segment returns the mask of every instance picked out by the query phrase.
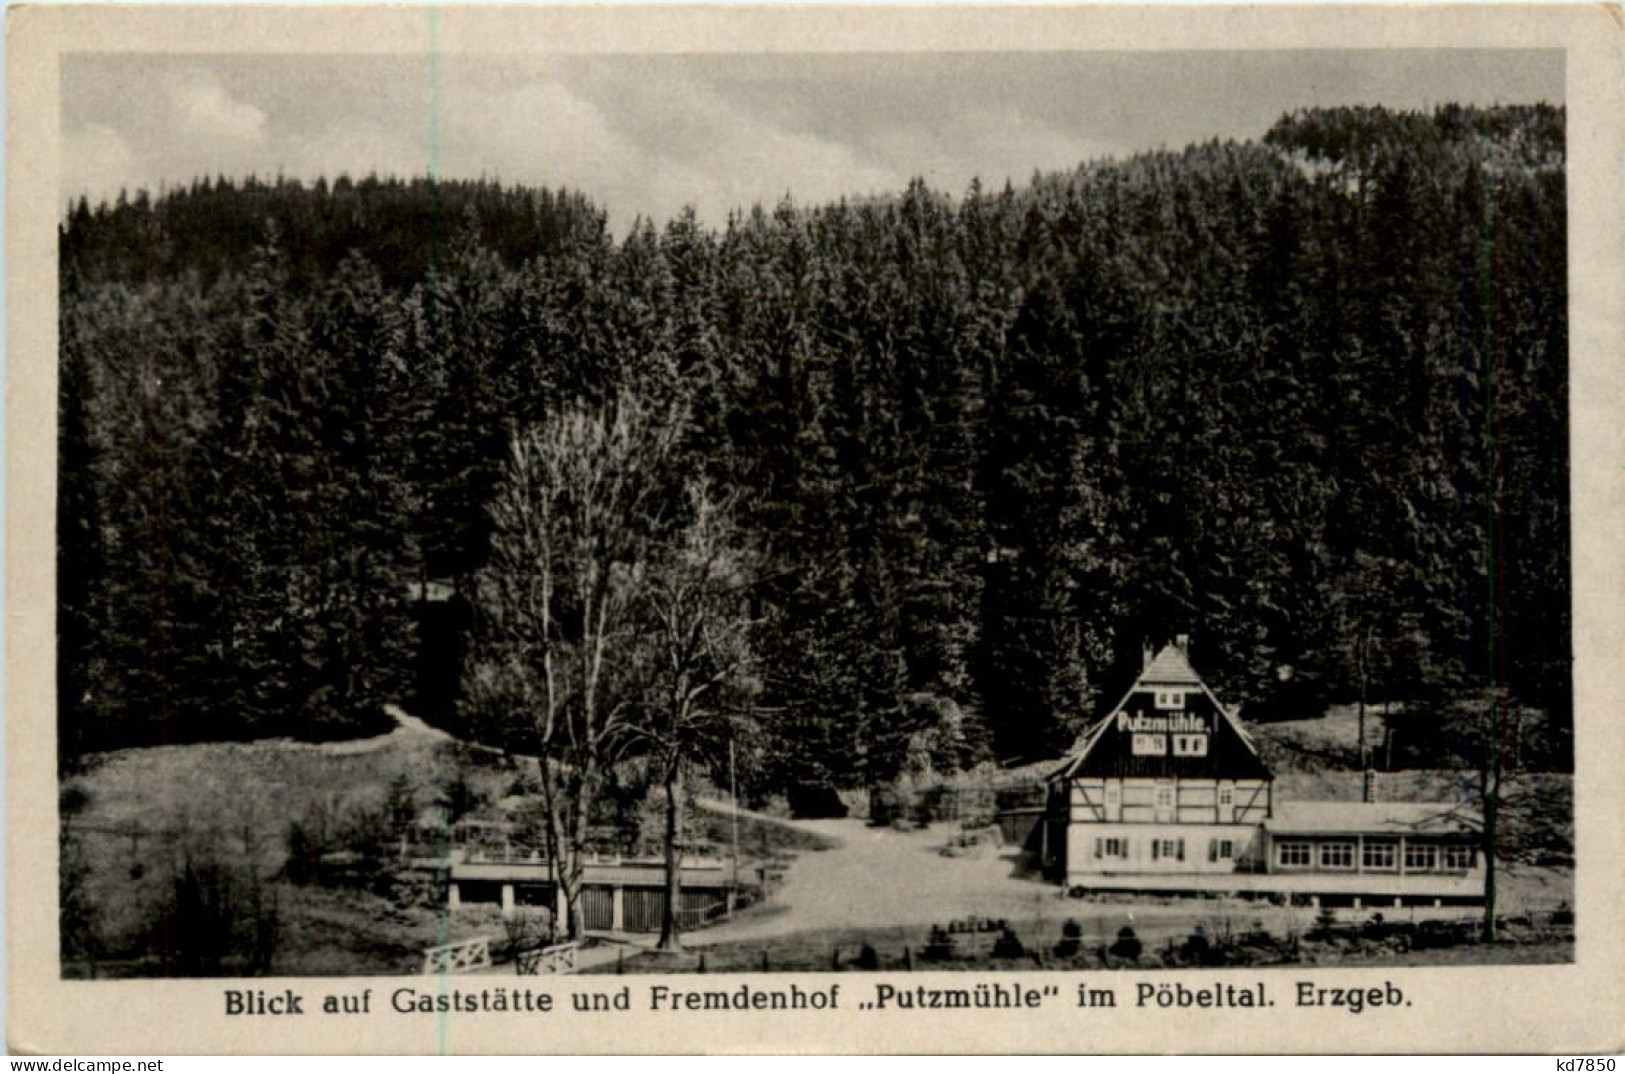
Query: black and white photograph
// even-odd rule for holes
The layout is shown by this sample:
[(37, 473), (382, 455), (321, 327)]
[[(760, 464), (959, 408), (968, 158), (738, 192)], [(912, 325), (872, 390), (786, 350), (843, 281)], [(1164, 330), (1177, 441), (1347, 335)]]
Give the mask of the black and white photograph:
[(1563, 53), (1555, 51), (606, 56), (70, 55), (62, 65), (57, 633), (61, 974), (71, 977), (1046, 969), (1565, 962), (1574, 958)]
[[(54, 63), (50, 169), (55, 327), (39, 566), (51, 629), (28, 649), (55, 697), (37, 721), (56, 795), (12, 808), (11, 839), (53, 844), (35, 880), (54, 883), (52, 986), (108, 995), (137, 981), (210, 980), (208, 1017), (277, 1014), (287, 981), (356, 983), (329, 1014), (500, 1015), (552, 987), (560, 1004), (639, 1002), (802, 1011), (1117, 1006), (1248, 1008), (1347, 1007), (1337, 974), (1358, 973), (1360, 1003), (1429, 1009), (1517, 973), (1577, 971), (1610, 913), (1580, 882), (1618, 880), (1618, 860), (1584, 857), (1586, 816), (1613, 793), (1576, 777), (1606, 747), (1584, 689), (1581, 500), (1592, 479), (1576, 407), (1596, 426), (1595, 329), (1579, 315), (1576, 145), (1599, 145), (1567, 48), (1325, 39), (1315, 47), (1021, 45), (945, 32), (872, 49), (772, 31), (777, 16), (695, 49), (561, 14), (559, 38), (478, 36), (452, 12), (401, 10), (389, 26), (421, 24), (422, 49), (357, 34), (302, 48), (180, 33), (167, 45), (64, 46)], [(724, 25), (717, 11), (648, 21), (649, 27)]]

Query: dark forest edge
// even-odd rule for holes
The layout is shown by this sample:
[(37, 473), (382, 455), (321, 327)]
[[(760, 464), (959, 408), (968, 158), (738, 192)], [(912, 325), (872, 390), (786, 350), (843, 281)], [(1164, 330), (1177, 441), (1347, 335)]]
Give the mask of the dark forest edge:
[[(375, 734), (385, 701), (411, 696), (456, 725), (460, 608), (491, 563), (492, 511), (515, 432), (626, 397), (679, 420), (667, 466), (725, 493), (755, 563), (756, 726), (737, 759), (749, 792), (883, 783), (927, 731), (941, 768), (1053, 756), (1137, 668), (1144, 641), (1194, 633), (1200, 670), (1252, 720), (1313, 715), (1331, 702), (1397, 703), (1429, 749), (1472, 751), (1486, 702), (1515, 712), (1520, 767), (1567, 770), (1571, 763), (1565, 199), (1561, 108), (1445, 108), (1426, 114), (1338, 108), (1285, 116), (1259, 143), (1205, 143), (950, 198), (916, 183), (893, 199), (749, 211), (712, 231), (688, 216), (617, 239), (584, 197), (455, 181), (210, 182), (69, 212), (60, 234), (59, 731), (64, 767), (93, 751), (150, 743)], [(443, 582), (454, 599), (422, 601)]]

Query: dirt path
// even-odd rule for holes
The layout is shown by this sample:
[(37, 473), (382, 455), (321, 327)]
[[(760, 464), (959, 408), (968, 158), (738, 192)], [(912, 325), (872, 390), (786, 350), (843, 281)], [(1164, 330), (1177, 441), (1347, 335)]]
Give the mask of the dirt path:
[[(957, 829), (947, 826), (915, 831), (874, 828), (857, 819), (802, 821), (760, 817), (824, 837), (836, 843), (831, 849), (801, 853), (791, 864), (783, 886), (762, 905), (739, 918), (685, 935), (688, 948), (772, 939), (819, 931), (911, 927), (921, 929), (972, 916), (1030, 924), (1038, 921), (1045, 936), (1069, 919), (1084, 923), (1090, 936), (1110, 936), (1127, 924), (1148, 940), (1167, 935), (1185, 935), (1195, 923), (1232, 919), (1237, 927), (1261, 918), (1284, 928), (1293, 912), (1262, 905), (1231, 907), (1183, 902), (1130, 904), (1087, 901), (1064, 897), (1058, 887), (1031, 873), (1014, 847), (986, 845), (955, 857), (940, 852)], [(706, 807), (727, 812), (726, 802), (708, 802)]]
[(829, 850), (801, 853), (789, 867), (783, 887), (772, 895), (761, 912), (690, 935), (691, 947), (831, 928), (858, 928), (924, 924), (975, 914), (991, 917), (1028, 918), (1059, 913), (1057, 890), (1047, 883), (1019, 878), (1021, 872), (1014, 848), (983, 847), (957, 858), (938, 853), (950, 834), (947, 828), (907, 832), (869, 827), (863, 820), (786, 821), (780, 818), (763, 818), (827, 838), (838, 844)]

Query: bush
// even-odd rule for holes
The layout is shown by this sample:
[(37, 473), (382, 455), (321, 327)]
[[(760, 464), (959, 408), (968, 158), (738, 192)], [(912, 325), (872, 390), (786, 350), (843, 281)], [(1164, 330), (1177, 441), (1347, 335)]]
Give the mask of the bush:
[[(1262, 921), (1255, 920), (1249, 929), (1240, 936), (1238, 942), (1239, 946), (1248, 947), (1278, 949), (1279, 945), (1276, 939), (1264, 926)], [(1287, 940), (1292, 941), (1290, 934)]]
[(447, 898), (448, 875), (443, 871), (407, 870), (402, 869), (389, 874), (387, 890), (383, 893), (396, 909), (423, 908), (438, 910), (446, 906)]
[(994, 944), (992, 951), (992, 957), (998, 959), (1014, 959), (1026, 957), (1026, 949), (1012, 929), (1005, 927)]
[(554, 912), (544, 907), (521, 907), (503, 916), (504, 952), (508, 961), (517, 961), (520, 955), (532, 950), (547, 946), (555, 937)]
[(931, 961), (944, 961), (954, 958), (957, 952), (957, 939), (939, 925), (933, 925), (929, 934), (928, 942), (922, 952), (922, 958)]
[(287, 835), (288, 854), (283, 872), (289, 880), (298, 885), (306, 885), (318, 880), (323, 849), (317, 831), (305, 821), (295, 820), (289, 823)]
[(879, 969), (879, 958), (875, 949), (869, 943), (863, 943), (853, 964), (858, 970), (873, 971)]
[(1430, 920), (1422, 922), (1417, 926), (1412, 943), (1415, 949), (1438, 949), (1478, 943), (1479, 935), (1479, 923), (1472, 921), (1463, 922)]
[(276, 893), (251, 864), (229, 868), (209, 846), (189, 850), (163, 901), (146, 927), (162, 976), (269, 975), (282, 937), (282, 918)]
[(477, 812), (487, 804), (487, 797), (474, 781), (471, 770), (465, 764), (457, 764), (439, 789), (438, 801), (446, 807), (448, 823), (453, 824), (467, 816)]
[(1109, 949), (1110, 954), (1118, 958), (1131, 961), (1138, 961), (1143, 951), (1143, 946), (1132, 927), (1125, 926), (1119, 930), (1116, 940)]
[(1081, 949), (1081, 941), (1083, 933), (1082, 927), (1076, 920), (1067, 920), (1062, 927), (1061, 939), (1054, 949), (1055, 956), (1062, 958), (1072, 958), (1077, 956)]
[(787, 800), (792, 817), (799, 819), (840, 819), (848, 816), (848, 808), (834, 787), (824, 784), (793, 783), (787, 790)]
[(1210, 942), (1203, 925), (1198, 924), (1184, 942), (1181, 953), (1183, 958), (1192, 963), (1205, 964), (1214, 951), (1213, 946)]

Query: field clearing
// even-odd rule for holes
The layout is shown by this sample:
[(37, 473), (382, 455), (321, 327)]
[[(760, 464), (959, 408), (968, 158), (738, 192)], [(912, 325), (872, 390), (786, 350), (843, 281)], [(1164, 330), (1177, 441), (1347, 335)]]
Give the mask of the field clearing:
[(69, 975), (163, 973), (163, 961), (138, 957), (149, 946), (164, 951), (163, 923), (171, 913), (178, 880), (190, 869), (226, 869), (225, 889), (209, 897), (226, 899), (250, 887), (280, 928), (273, 970), (291, 974), (408, 972), (421, 962), (422, 947), (475, 935), (482, 925), (470, 916), (448, 921), (433, 908), (416, 904), (410, 893), (300, 886), (284, 879), (290, 824), (321, 818), (333, 823), (350, 814), (382, 807), (390, 781), (403, 773), (426, 794), (460, 768), (493, 793), (512, 778), (503, 768), (468, 757), (458, 745), (421, 726), (407, 725), (379, 738), (322, 744), (272, 740), (132, 749), (99, 755), (64, 785), (64, 800), (75, 803), (64, 821), (99, 957), (77, 959), (64, 968)]
[[(247, 877), (264, 887), (260, 897), (280, 926), (273, 972), (299, 975), (417, 973), (424, 948), (484, 936), (501, 939), (505, 931), (495, 908), (469, 907), (450, 915), (424, 875), (384, 876), (371, 887), (294, 884), (286, 876), (290, 824), (341, 829), (349, 819), (383, 810), (391, 782), (405, 775), (421, 808), (454, 777), (463, 779), (487, 802), (499, 801), (533, 772), (533, 763), (466, 746), (409, 718), (392, 733), (375, 738), (313, 745), (283, 739), (128, 749), (99, 755), (62, 785), (74, 875), (90, 915), (97, 955), (72, 959), (64, 968), (69, 977), (165, 973), (163, 962), (139, 953), (160, 948), (178, 877), (200, 862), (228, 867), (240, 896)], [(827, 849), (833, 841), (768, 818), (745, 815), (737, 823), (742, 860), (790, 861), (796, 854)], [(693, 809), (689, 837), (727, 846), (736, 827), (726, 812)]]

